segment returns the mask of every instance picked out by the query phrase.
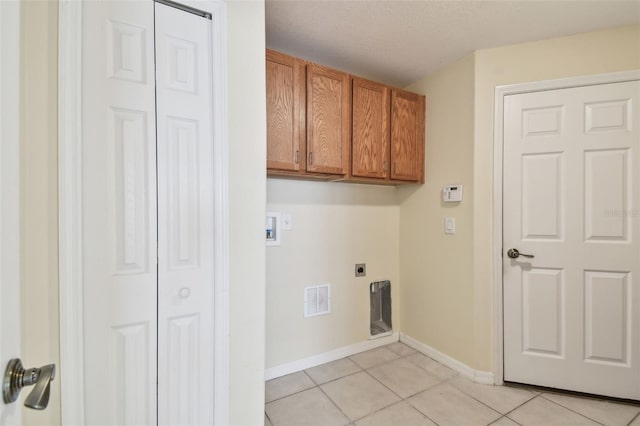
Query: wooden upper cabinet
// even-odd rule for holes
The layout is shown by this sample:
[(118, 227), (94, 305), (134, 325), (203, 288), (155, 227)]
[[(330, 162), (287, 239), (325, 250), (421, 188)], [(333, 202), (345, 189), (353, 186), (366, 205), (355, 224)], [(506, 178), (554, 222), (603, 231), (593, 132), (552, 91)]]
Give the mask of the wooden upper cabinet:
[(267, 49), (266, 54), (267, 169), (267, 175), (300, 179), (329, 180), (394, 185), (424, 182), (425, 97), (353, 76), (343, 72)]
[(304, 161), (306, 152), (305, 139), (305, 63), (300, 59), (272, 51), (267, 50), (266, 55), (267, 131), (267, 169), (290, 171), (304, 171)]
[(350, 122), (350, 76), (345, 73), (316, 64), (311, 63), (307, 64), (307, 106), (306, 110), (307, 118), (307, 161), (306, 170), (310, 172), (344, 175), (348, 172), (349, 162)]
[(394, 89), (391, 95), (391, 179), (416, 182), (424, 182), (424, 163), (425, 97), (416, 94)]
[(352, 147), (351, 154), (352, 164), (351, 175), (356, 177), (385, 178), (389, 177), (389, 150), (390, 128), (389, 117), (390, 105), (389, 88), (381, 84), (358, 78), (352, 78)]

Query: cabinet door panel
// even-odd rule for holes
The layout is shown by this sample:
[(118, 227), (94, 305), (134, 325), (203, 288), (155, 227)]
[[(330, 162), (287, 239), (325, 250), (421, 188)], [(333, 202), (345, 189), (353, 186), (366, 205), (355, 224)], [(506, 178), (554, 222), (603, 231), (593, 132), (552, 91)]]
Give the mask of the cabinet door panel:
[(305, 67), (301, 60), (277, 52), (267, 51), (266, 72), (267, 116), (267, 168), (271, 169), (297, 171), (305, 168), (302, 161), (305, 157), (305, 111)]
[(391, 174), (391, 179), (422, 182), (423, 180), (424, 142), (425, 98), (418, 95), (398, 90), (393, 90), (391, 104), (391, 159), (392, 163)]
[(307, 144), (308, 154), (306, 170), (312, 172), (339, 174), (346, 174), (349, 161), (350, 113), (350, 82), (348, 74), (310, 63), (307, 68)]
[(389, 161), (389, 110), (390, 106), (389, 99), (389, 90), (386, 86), (358, 78), (353, 78), (352, 137), (352, 176), (364, 177), (387, 178)]

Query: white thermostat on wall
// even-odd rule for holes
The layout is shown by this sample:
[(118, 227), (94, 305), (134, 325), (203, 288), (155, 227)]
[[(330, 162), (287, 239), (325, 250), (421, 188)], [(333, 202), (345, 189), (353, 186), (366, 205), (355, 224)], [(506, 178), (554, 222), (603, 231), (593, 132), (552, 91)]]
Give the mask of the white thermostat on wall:
[(463, 185), (452, 185), (443, 187), (443, 202), (461, 202), (463, 197)]

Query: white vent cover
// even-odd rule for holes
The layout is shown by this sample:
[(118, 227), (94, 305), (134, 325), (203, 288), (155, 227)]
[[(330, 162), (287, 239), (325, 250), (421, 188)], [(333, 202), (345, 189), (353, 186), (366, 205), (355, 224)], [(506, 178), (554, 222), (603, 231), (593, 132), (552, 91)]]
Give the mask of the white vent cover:
[(330, 313), (330, 288), (329, 284), (324, 284), (324, 285), (305, 287), (304, 314), (305, 317), (309, 317), (326, 314)]

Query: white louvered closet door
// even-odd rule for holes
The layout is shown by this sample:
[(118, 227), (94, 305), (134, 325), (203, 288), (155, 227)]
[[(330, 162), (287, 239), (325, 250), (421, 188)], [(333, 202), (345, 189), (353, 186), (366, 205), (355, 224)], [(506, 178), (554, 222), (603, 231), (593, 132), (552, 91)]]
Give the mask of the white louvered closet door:
[(128, 1), (88, 1), (83, 3), (83, 254), (85, 423), (93, 425), (202, 425), (213, 424), (213, 188), (212, 165), (211, 20), (149, 0)]

